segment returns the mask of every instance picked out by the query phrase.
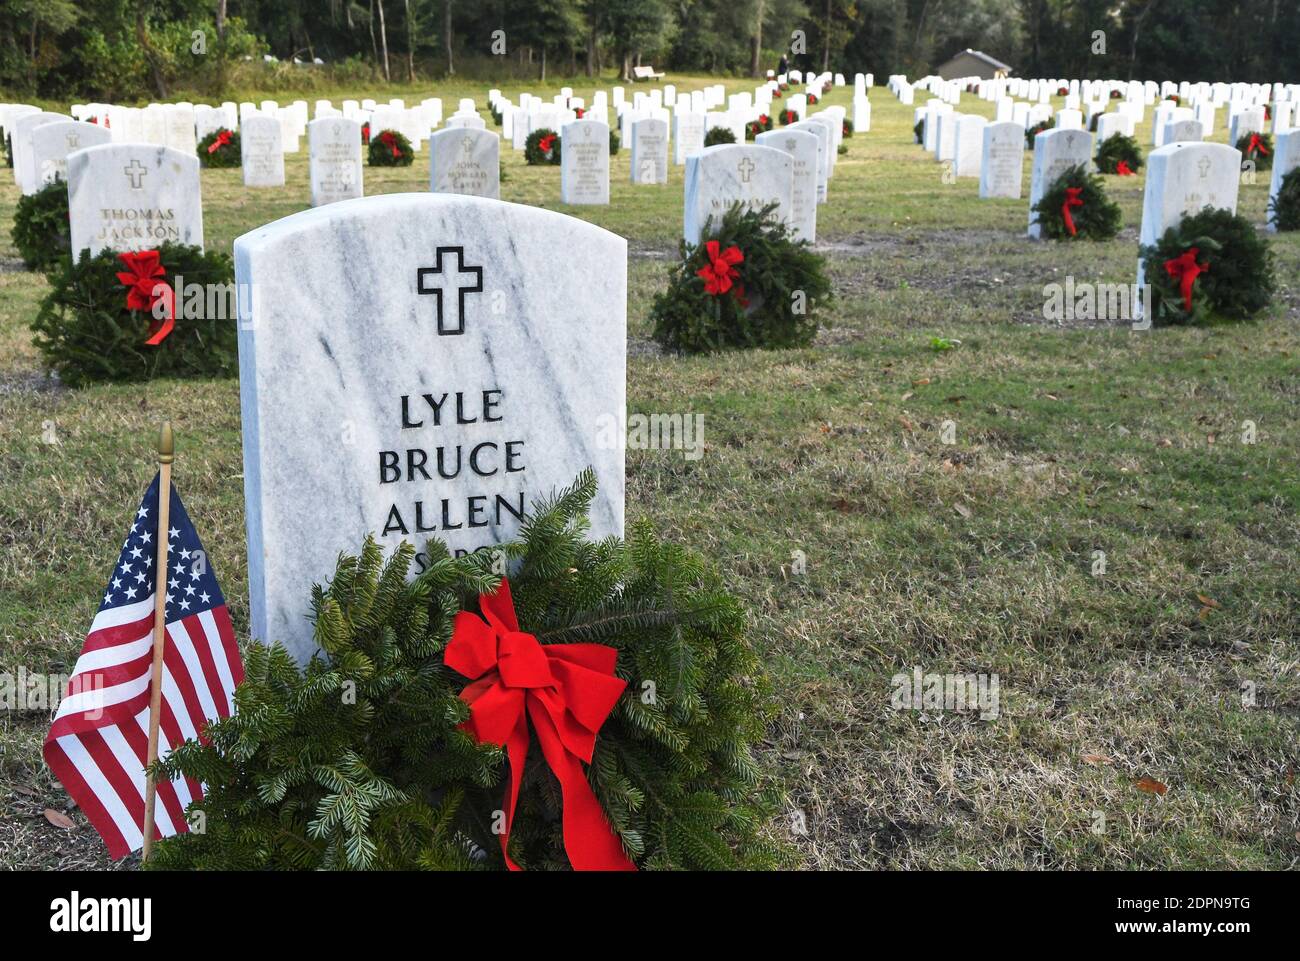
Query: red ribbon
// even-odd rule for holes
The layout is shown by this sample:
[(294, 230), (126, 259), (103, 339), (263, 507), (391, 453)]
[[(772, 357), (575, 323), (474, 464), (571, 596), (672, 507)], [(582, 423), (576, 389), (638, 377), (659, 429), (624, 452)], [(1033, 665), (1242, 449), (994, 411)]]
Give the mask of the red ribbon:
[(386, 130), (381, 133), (379, 140), (383, 144), (389, 147), (394, 158), (400, 158), (402, 154), (397, 142), (396, 137), (392, 131)]
[(584, 108), (575, 108), (575, 115), (577, 119), (583, 119), (585, 111)]
[(1199, 274), (1208, 271), (1210, 265), (1197, 263), (1196, 258), (1199, 252), (1199, 248), (1192, 246), (1179, 257), (1164, 261), (1164, 268), (1169, 275), (1179, 282), (1185, 311), (1190, 314), (1192, 310), (1192, 292), (1194, 281)]
[(444, 663), (471, 680), (459, 696), (470, 705), (470, 719), (460, 727), (480, 741), (505, 747), (511, 768), (501, 846), (509, 869), (521, 870), (509, 856), (508, 842), (530, 743), (529, 718), (545, 759), (559, 781), (563, 800), (562, 835), (569, 861), (576, 870), (634, 870), (587, 780), (582, 761), (591, 764), (597, 733), (622, 694), (627, 682), (614, 676), (617, 650), (598, 644), (541, 644), (534, 635), (520, 631), (508, 583), (504, 578), (494, 594), (480, 596), (481, 617), (463, 611), (456, 615), (452, 636), (444, 654)]
[(1079, 195), (1083, 188), (1079, 187), (1066, 187), (1067, 196), (1061, 208), (1062, 214), (1066, 228), (1072, 237), (1077, 235), (1077, 230), (1070, 211), (1072, 207), (1083, 207), (1083, 202)]
[(760, 125), (766, 127), (769, 122), (769, 117), (765, 114), (761, 114), (758, 121)]
[(207, 149), (208, 154), (212, 154), (222, 147), (230, 143), (231, 139), (231, 131), (227, 129), (221, 129), (213, 142)]
[(1117, 174), (1122, 176), (1135, 175), (1125, 160), (1119, 160), (1117, 166)]
[(368, 122), (362, 125), (362, 139), (364, 144), (368, 145), (370, 138), (370, 126)]
[(538, 146), (543, 153), (549, 153), (551, 150), (555, 140), (555, 134), (548, 134), (539, 139)]
[(1247, 149), (1247, 156), (1253, 156), (1257, 151), (1265, 156), (1269, 155), (1269, 152), (1258, 133), (1251, 133), (1250, 140)]
[(705, 292), (716, 297), (729, 292), (738, 276), (738, 272), (733, 265), (744, 261), (744, 254), (735, 244), (722, 252), (719, 241), (711, 240), (706, 243), (706, 254), (708, 261), (705, 266), (697, 270), (697, 275), (705, 279)]
[(161, 286), (167, 293), (167, 316), (162, 320), (154, 319), (149, 329), (150, 337), (145, 343), (154, 347), (168, 336), (174, 327), (175, 312), (174, 295), (168, 286), (160, 280), (165, 276), (165, 270), (161, 264), (159, 251), (155, 250), (119, 253), (118, 258), (128, 270), (116, 274), (120, 282), (127, 286), (126, 306), (129, 310), (152, 311), (156, 302), (164, 296), (156, 291)]

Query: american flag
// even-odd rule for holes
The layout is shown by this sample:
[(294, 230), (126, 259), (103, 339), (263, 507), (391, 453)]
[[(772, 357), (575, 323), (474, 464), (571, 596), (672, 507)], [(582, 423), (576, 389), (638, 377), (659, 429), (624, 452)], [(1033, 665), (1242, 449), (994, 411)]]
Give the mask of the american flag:
[[(123, 857), (143, 845), (144, 799), (151, 685), (159, 480), (156, 475), (135, 517), (43, 749), (47, 764), (103, 838), (113, 859)], [(200, 738), (207, 721), (232, 714), (234, 690), (244, 673), (225, 602), (203, 547), (174, 487), (170, 493), (168, 568), (159, 752), (160, 759), (185, 740)], [(187, 778), (157, 784), (156, 838), (187, 831), (185, 808), (202, 797), (201, 785)]]

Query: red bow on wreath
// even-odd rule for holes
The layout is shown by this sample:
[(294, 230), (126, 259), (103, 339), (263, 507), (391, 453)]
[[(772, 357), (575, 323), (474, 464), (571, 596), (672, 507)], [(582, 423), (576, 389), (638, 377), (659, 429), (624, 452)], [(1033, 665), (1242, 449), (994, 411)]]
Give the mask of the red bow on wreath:
[(1070, 209), (1083, 206), (1083, 201), (1080, 197), (1083, 187), (1066, 187), (1066, 199), (1062, 205), (1061, 211), (1066, 228), (1072, 237), (1077, 235), (1077, 231)]
[(759, 124), (766, 126), (769, 122), (769, 117), (765, 114), (761, 114), (758, 120)]
[(1247, 156), (1253, 156), (1257, 151), (1264, 156), (1269, 155), (1269, 152), (1258, 133), (1251, 133), (1247, 149)]
[(1119, 160), (1117, 164), (1117, 174), (1122, 176), (1135, 175), (1125, 160)]
[(392, 131), (384, 130), (379, 137), (380, 142), (391, 149), (393, 158), (400, 158), (402, 154), (395, 135)]
[[(143, 251), (118, 253), (118, 258), (128, 270), (116, 273), (119, 281), (127, 287), (126, 307), (130, 310), (151, 311), (158, 300), (166, 298), (166, 316), (161, 320), (155, 318), (149, 328), (150, 337), (145, 343), (154, 347), (167, 337), (174, 327), (174, 296), (170, 287), (161, 280), (165, 275), (165, 270), (160, 262), (160, 254), (156, 249)], [(160, 286), (165, 293), (157, 292)]]
[(584, 108), (575, 108), (575, 113), (576, 119), (583, 119), (585, 112)]
[[(704, 279), (706, 293), (715, 296), (721, 296), (729, 291), (739, 276), (737, 271), (733, 265), (742, 262), (744, 258), (743, 252), (734, 244), (722, 252), (719, 241), (711, 240), (706, 243), (706, 254), (708, 261), (705, 266), (697, 270), (697, 275)], [(740, 297), (740, 289), (737, 284), (737, 296)]]
[(538, 148), (544, 153), (549, 153), (551, 150), (557, 135), (552, 134), (548, 134), (538, 139)]
[(470, 719), (460, 726), (479, 741), (505, 747), (511, 767), (501, 845), (509, 869), (521, 870), (508, 855), (508, 842), (530, 743), (530, 722), (547, 764), (559, 780), (562, 797), (562, 836), (571, 865), (578, 870), (634, 870), (589, 784), (582, 763), (591, 764), (596, 736), (627, 685), (614, 674), (618, 651), (605, 645), (576, 643), (542, 645), (534, 635), (520, 631), (507, 579), (503, 579), (495, 594), (480, 595), (482, 617), (466, 612), (457, 613), (451, 639), (444, 653), (444, 664), (472, 680), (459, 695), (470, 706)]
[(1192, 310), (1192, 292), (1194, 281), (1199, 274), (1208, 271), (1209, 265), (1195, 262), (1199, 252), (1198, 247), (1191, 247), (1178, 257), (1164, 262), (1164, 267), (1169, 276), (1179, 282), (1185, 311), (1190, 314)]
[(213, 142), (207, 149), (208, 154), (212, 154), (222, 147), (230, 143), (231, 139), (231, 131), (227, 129), (221, 129)]

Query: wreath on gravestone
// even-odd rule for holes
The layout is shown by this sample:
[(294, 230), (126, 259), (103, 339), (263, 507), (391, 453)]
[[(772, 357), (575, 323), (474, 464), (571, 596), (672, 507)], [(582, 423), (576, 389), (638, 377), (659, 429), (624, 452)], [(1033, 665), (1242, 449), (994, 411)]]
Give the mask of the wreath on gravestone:
[(370, 136), (370, 123), (368, 122), (363, 123), (361, 129), (362, 144), (369, 146)]
[(1277, 231), (1291, 231), (1300, 230), (1300, 165), (1284, 175), (1277, 194), (1269, 201), (1269, 220)]
[(1120, 90), (1111, 90), (1109, 95), (1109, 99), (1114, 100), (1122, 98), (1123, 94)]
[(767, 114), (760, 114), (760, 116), (754, 120), (747, 122), (745, 128), (746, 136), (747, 140), (754, 140), (758, 134), (769, 131), (773, 129), (773, 119)]
[(787, 108), (780, 111), (779, 117), (782, 127), (797, 122), (801, 119), (799, 113), (792, 109)]
[[(746, 616), (718, 576), (693, 554), (658, 539), (644, 521), (620, 539), (584, 540), (596, 479), (588, 469), (570, 489), (533, 508), (517, 541), (455, 559), (439, 541), (430, 542), (423, 574), (407, 580), (415, 549), (404, 543), (388, 559), (369, 537), (357, 556), (341, 556), (331, 582), (311, 592), (319, 654), (302, 670), (283, 648), (252, 644), (245, 653), (245, 678), (234, 693), (236, 712), (170, 753), (158, 768), (167, 778), (187, 776), (205, 783), (205, 830), (163, 840), (149, 869), (422, 869), (617, 867), (673, 869), (768, 868), (787, 863), (788, 851), (761, 836), (783, 799), (751, 755), (775, 709), (769, 683), (746, 637)], [(509, 637), (516, 686), (507, 688), (496, 663), (497, 644)], [(553, 674), (545, 702), (521, 683), (520, 670)], [(525, 729), (524, 742), (497, 747), (485, 730), (518, 730)], [(561, 737), (525, 716), (552, 718), (568, 709)], [(504, 582), (492, 569), (507, 559), (517, 571)], [(513, 770), (521, 775), (517, 804), (509, 798)]]
[(689, 353), (701, 353), (730, 348), (785, 348), (806, 346), (813, 341), (819, 326), (817, 311), (832, 295), (824, 258), (813, 252), (806, 242), (796, 241), (776, 215), (776, 203), (755, 210), (734, 203), (717, 223), (710, 217), (700, 245), (681, 244), (681, 262), (671, 268), (667, 289), (655, 297), (651, 311), (654, 339), (667, 349)]
[(916, 121), (913, 128), (914, 142), (919, 145), (923, 144), (924, 136), (924, 118), (923, 118)]
[(1155, 244), (1141, 248), (1145, 281), (1150, 287), (1150, 318), (1156, 324), (1178, 324), (1241, 320), (1257, 314), (1271, 303), (1276, 284), (1272, 251), (1249, 220), (1228, 210), (1210, 208), (1182, 218), (1178, 224), (1168, 228)]
[(561, 160), (561, 139), (557, 133), (549, 128), (540, 128), (531, 132), (526, 139), (524, 151), (526, 163), (530, 165), (559, 164)]
[(1105, 240), (1113, 238), (1121, 226), (1122, 214), (1118, 205), (1108, 199), (1101, 176), (1088, 172), (1086, 165), (1080, 163), (1065, 170), (1047, 189), (1033, 208), (1044, 237), (1056, 240), (1086, 239), (1091, 240)]
[(1068, 96), (1069, 90), (1067, 86), (1060, 86), (1057, 91), (1057, 95), (1062, 97)]
[(1272, 166), (1274, 143), (1271, 134), (1257, 132), (1246, 133), (1236, 141), (1235, 147), (1241, 154), (1244, 161), (1250, 161), (1254, 163), (1255, 169), (1261, 171), (1270, 170)]
[(1026, 148), (1032, 151), (1034, 148), (1034, 140), (1038, 133), (1055, 127), (1055, 118), (1048, 118), (1025, 129)]
[(222, 128), (207, 135), (199, 141), (196, 149), (201, 166), (207, 168), (229, 168), (241, 166), (241, 152), (240, 133), (226, 128)]
[(809, 106), (813, 106), (819, 104), (819, 99), (816, 94), (810, 93), (806, 95), (806, 102)]
[(854, 133), (854, 127), (853, 123), (850, 119), (845, 118), (842, 124), (842, 138), (844, 139), (851, 138)]
[[(32, 325), (35, 343), (49, 368), (57, 372), (63, 382), (74, 387), (101, 381), (140, 381), (160, 377), (228, 377), (237, 374), (237, 324), (233, 315), (233, 267), (230, 255), (189, 245), (165, 243), (155, 250), (127, 253), (105, 250), (91, 257), (86, 250), (78, 261), (64, 256), (48, 277), (50, 288)], [(190, 299), (170, 286), (180, 276), (187, 291), (196, 288), (202, 296)], [(209, 298), (210, 291), (223, 296)]]
[(609, 138), (609, 154), (612, 156), (618, 153), (621, 147), (621, 138), (617, 129), (611, 128)]
[(725, 144), (734, 144), (736, 140), (734, 132), (729, 127), (714, 127), (706, 131), (703, 143), (704, 147), (708, 147)]
[(20, 196), (16, 207), (11, 237), (26, 266), (31, 269), (47, 271), (53, 268), (61, 258), (68, 255), (70, 248), (70, 232), (68, 190), (66, 182), (59, 178), (32, 194)]
[(410, 141), (400, 132), (385, 128), (370, 140), (368, 151), (368, 162), (370, 166), (381, 166), (386, 167), (409, 166), (413, 163), (414, 154)]
[(495, 104), (489, 103), (489, 112), (493, 121), (496, 126), (502, 126), (503, 122), (503, 117), (500, 111), (496, 108)]
[(1135, 175), (1144, 165), (1141, 149), (1135, 138), (1117, 132), (1101, 142), (1096, 158), (1096, 166), (1103, 174), (1124, 176)]

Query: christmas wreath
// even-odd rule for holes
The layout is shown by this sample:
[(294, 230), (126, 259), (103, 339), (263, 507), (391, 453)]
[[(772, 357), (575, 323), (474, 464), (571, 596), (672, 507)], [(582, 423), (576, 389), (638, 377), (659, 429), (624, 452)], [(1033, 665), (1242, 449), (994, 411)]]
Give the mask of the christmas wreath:
[(612, 156), (618, 153), (621, 147), (621, 138), (618, 130), (614, 128), (610, 128), (609, 145), (609, 153)]
[(1172, 94), (1163, 99), (1173, 103), (1176, 106), (1181, 106), (1182, 101), (1180, 96), (1176, 94)]
[(1109, 99), (1114, 100), (1121, 99), (1123, 95), (1122, 91), (1116, 90), (1111, 90), (1109, 94)]
[(1272, 251), (1248, 219), (1224, 209), (1208, 209), (1183, 217), (1177, 225), (1169, 227), (1154, 245), (1144, 246), (1141, 251), (1145, 281), (1150, 287), (1149, 309), (1152, 322), (1160, 324), (1185, 324), (1218, 320), (1237, 321), (1254, 315), (1270, 304), (1276, 286)]
[(362, 141), (363, 145), (369, 145), (370, 137), (370, 125), (368, 121), (362, 125), (361, 130)]
[(1300, 167), (1296, 167), (1284, 176), (1277, 193), (1269, 202), (1269, 220), (1277, 231), (1291, 231), (1300, 230)]
[(819, 100), (818, 96), (812, 93), (806, 94), (806, 102), (809, 106), (813, 106), (818, 104)]
[(842, 138), (844, 139), (851, 138), (854, 133), (854, 126), (852, 121), (846, 118), (842, 122)]
[(801, 119), (797, 111), (788, 108), (780, 111), (779, 116), (780, 122), (782, 126), (797, 122)]
[(919, 145), (924, 143), (924, 118), (923, 118), (916, 121), (913, 128), (914, 142)]
[[(404, 543), (388, 559), (369, 537), (358, 555), (341, 557), (331, 582), (312, 591), (315, 635), (322, 651), (302, 670), (284, 649), (254, 643), (245, 652), (245, 678), (234, 694), (236, 712), (172, 751), (158, 767), (167, 778), (186, 776), (205, 783), (205, 832), (183, 833), (159, 843), (149, 869), (682, 869), (771, 868), (786, 863), (789, 851), (761, 836), (782, 800), (751, 754), (775, 711), (769, 683), (746, 637), (746, 615), (718, 576), (687, 551), (658, 539), (644, 521), (621, 540), (586, 541), (587, 512), (597, 490), (593, 473), (585, 471), (571, 488), (533, 509), (517, 541), (456, 559), (432, 540), (423, 574), (407, 580), (416, 549)], [(509, 680), (496, 659), (502, 649), (512, 654)], [(514, 572), (504, 579), (492, 569), (506, 562)]]
[(556, 132), (548, 128), (540, 128), (530, 133), (525, 142), (525, 162), (530, 165), (549, 164), (559, 164), (561, 159), (560, 138)]
[[(48, 278), (51, 288), (31, 326), (36, 335), (34, 341), (48, 366), (70, 387), (100, 381), (138, 381), (161, 377), (200, 377), (235, 376), (237, 368), (233, 264), (228, 254), (188, 245), (165, 243), (156, 250), (120, 253), (107, 249), (92, 257), (84, 250), (79, 261), (65, 256)], [(193, 300), (170, 287), (174, 277), (183, 277), (187, 292), (196, 285), (200, 295)], [(220, 301), (208, 295), (214, 291), (223, 292)]]
[(1067, 86), (1060, 86), (1057, 91), (1057, 96), (1061, 97), (1065, 97), (1069, 95), (1069, 90)]
[[(489, 103), (489, 113), (495, 125), (499, 127), (503, 125), (503, 117), (501, 113), (493, 103)], [(578, 118), (581, 119), (581, 112), (580, 109), (577, 113)]]
[(413, 165), (414, 153), (410, 142), (401, 132), (386, 129), (381, 131), (370, 140), (368, 151), (368, 162), (370, 166), (398, 167)]
[(205, 136), (197, 145), (197, 153), (201, 166), (207, 168), (225, 168), (241, 166), (241, 146), (239, 133), (224, 127)]
[(1273, 160), (1272, 156), (1274, 145), (1272, 136), (1268, 133), (1256, 132), (1250, 132), (1240, 137), (1235, 144), (1236, 148), (1241, 154), (1244, 161), (1254, 161), (1255, 169), (1262, 171), (1271, 169)]
[(1125, 176), (1136, 174), (1144, 165), (1140, 146), (1134, 138), (1117, 132), (1101, 142), (1096, 158), (1096, 166), (1103, 174)]
[(1044, 131), (1055, 127), (1055, 118), (1048, 118), (1040, 122), (1027, 128), (1025, 134), (1027, 150), (1034, 150), (1034, 142), (1037, 134)]
[(702, 242), (695, 246), (681, 244), (681, 261), (670, 269), (668, 288), (655, 297), (650, 314), (654, 322), (653, 337), (666, 349), (696, 354), (728, 348), (784, 348), (805, 346), (813, 341), (819, 325), (816, 311), (832, 296), (824, 258), (812, 251), (807, 243), (793, 240), (785, 224), (776, 219), (774, 203), (756, 211), (735, 203), (717, 223), (710, 217)]
[(1122, 217), (1119, 206), (1107, 198), (1101, 177), (1088, 171), (1084, 164), (1069, 167), (1050, 185), (1033, 208), (1043, 236), (1049, 239), (1060, 240), (1080, 239), (1103, 240), (1113, 238), (1119, 230)]
[(757, 118), (747, 123), (745, 128), (747, 140), (754, 140), (758, 134), (769, 131), (773, 129), (773, 122), (771, 117), (766, 114), (762, 114)]
[(729, 127), (713, 127), (706, 132), (703, 143), (705, 147), (709, 147), (724, 144), (734, 144), (736, 140), (734, 132)]
[(11, 235), (15, 246), (28, 268), (36, 270), (49, 270), (70, 251), (70, 235), (68, 191), (66, 182), (60, 179), (46, 185), (34, 193), (20, 196), (17, 203)]

